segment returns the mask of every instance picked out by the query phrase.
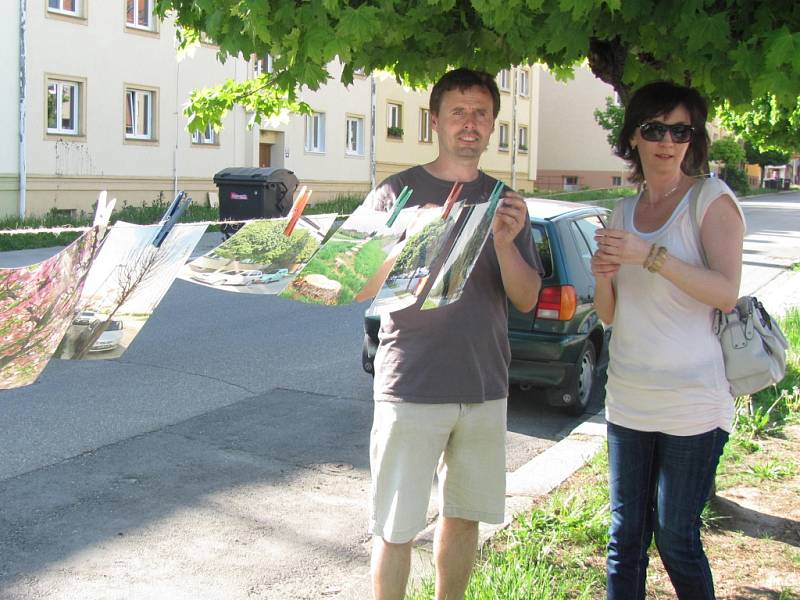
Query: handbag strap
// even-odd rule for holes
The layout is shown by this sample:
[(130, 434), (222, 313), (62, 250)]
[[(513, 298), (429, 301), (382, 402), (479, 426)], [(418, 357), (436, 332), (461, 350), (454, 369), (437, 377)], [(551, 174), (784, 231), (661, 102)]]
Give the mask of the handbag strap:
[(697, 241), (703, 263), (706, 268), (709, 268), (709, 264), (702, 242), (700, 227), (697, 216), (697, 207), (699, 197), (706, 180), (706, 178), (703, 178), (692, 187), (689, 203), (690, 220), (695, 237)]

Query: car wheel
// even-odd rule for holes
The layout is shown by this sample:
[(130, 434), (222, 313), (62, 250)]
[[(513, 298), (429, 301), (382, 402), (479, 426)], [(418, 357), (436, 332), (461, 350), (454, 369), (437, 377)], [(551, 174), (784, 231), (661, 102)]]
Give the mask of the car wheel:
[(596, 351), (593, 343), (587, 339), (579, 356), (575, 379), (567, 389), (572, 396), (573, 401), (564, 408), (571, 415), (578, 416), (584, 413), (587, 407), (593, 393), (596, 381)]
[(370, 342), (369, 338), (366, 334), (363, 339), (362, 348), (362, 368), (374, 378), (374, 357), (371, 357), (369, 351), (370, 346)]

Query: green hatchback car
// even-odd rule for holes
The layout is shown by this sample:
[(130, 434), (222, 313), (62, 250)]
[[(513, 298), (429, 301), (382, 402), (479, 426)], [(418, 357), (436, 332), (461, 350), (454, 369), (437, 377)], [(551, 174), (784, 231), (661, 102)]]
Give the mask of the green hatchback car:
[[(537, 390), (552, 405), (562, 407), (571, 414), (578, 415), (584, 412), (598, 382), (597, 360), (604, 348), (607, 338), (593, 304), (595, 284), (590, 265), (591, 258), (596, 249), (593, 232), (605, 226), (610, 210), (581, 203), (539, 199), (526, 199), (534, 238), (545, 270), (538, 302), (533, 311), (523, 314), (510, 307), (508, 324), (511, 353), (509, 380), (524, 390)], [(366, 312), (364, 326), (365, 332), (362, 354), (362, 365), (365, 371), (372, 374), (374, 358), (378, 343), (379, 317)]]

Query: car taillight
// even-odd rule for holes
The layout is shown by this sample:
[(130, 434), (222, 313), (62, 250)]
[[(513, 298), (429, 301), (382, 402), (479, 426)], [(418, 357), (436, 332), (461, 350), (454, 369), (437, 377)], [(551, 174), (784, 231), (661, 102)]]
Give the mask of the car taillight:
[(560, 320), (566, 321), (572, 319), (576, 312), (577, 300), (575, 287), (567, 285), (565, 286), (557, 286), (545, 287), (540, 291), (536, 314), (537, 318), (543, 319)]

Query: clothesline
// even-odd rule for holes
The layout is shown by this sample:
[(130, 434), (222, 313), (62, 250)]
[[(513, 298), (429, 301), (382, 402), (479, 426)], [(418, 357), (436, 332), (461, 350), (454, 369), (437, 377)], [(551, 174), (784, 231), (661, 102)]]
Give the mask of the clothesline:
[[(0, 230), (0, 234), (6, 234), (10, 235), (19, 234), (52, 233), (58, 233), (71, 232), (80, 233), (88, 231), (93, 228), (90, 226), (62, 226), (60, 227), (28, 228), (9, 230)], [(251, 222), (267, 220), (272, 220), (274, 219), (248, 219), (246, 220), (202, 221), (194, 221), (182, 223), (189, 225), (223, 225), (246, 224)], [(125, 222), (117, 222), (110, 227), (116, 227), (135, 226), (140, 227), (143, 225)], [(287, 217), (280, 217), (273, 220), (285, 219)], [(158, 225), (158, 223), (154, 223), (150, 225)], [(340, 215), (345, 217), (348, 215)]]

